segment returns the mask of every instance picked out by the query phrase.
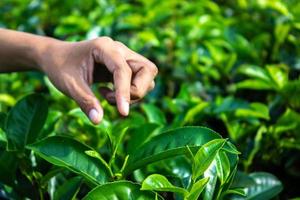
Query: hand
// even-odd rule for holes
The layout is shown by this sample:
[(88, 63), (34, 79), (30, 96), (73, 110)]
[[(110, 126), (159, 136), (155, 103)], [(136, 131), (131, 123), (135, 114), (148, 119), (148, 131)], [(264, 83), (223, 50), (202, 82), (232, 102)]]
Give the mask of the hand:
[(119, 113), (124, 116), (129, 115), (129, 104), (137, 101), (144, 97), (146, 93), (154, 88), (154, 79), (158, 71), (156, 66), (146, 58), (131, 50), (123, 44), (106, 37), (101, 37), (94, 40), (70, 43), (55, 40), (50, 42), (39, 62), (41, 69), (49, 78), (56, 87), (65, 94), (75, 100), (82, 110), (90, 119), (95, 124), (99, 124), (103, 117), (103, 110), (98, 100), (89, 87), (96, 81), (108, 81), (111, 76), (114, 86), (114, 91), (106, 89), (102, 91), (105, 98), (110, 102), (115, 102), (117, 106)]

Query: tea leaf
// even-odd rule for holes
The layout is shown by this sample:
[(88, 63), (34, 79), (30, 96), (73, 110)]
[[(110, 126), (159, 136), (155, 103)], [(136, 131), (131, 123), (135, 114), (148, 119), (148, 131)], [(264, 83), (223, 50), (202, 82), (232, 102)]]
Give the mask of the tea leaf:
[(48, 105), (46, 99), (42, 95), (36, 94), (25, 96), (22, 100), (18, 101), (16, 105), (12, 108), (8, 114), (5, 127), (8, 144), (8, 150), (16, 151), (17, 150), (23, 150), (26, 144), (30, 144), (34, 142), (38, 136), (46, 120), (48, 111)]
[(55, 165), (68, 168), (70, 170), (85, 177), (85, 178), (95, 184), (102, 184), (108, 181), (112, 175), (106, 163), (102, 163), (105, 161), (92, 157), (86, 154), (85, 152), (92, 151), (93, 149), (73, 139), (61, 136), (52, 136), (54, 137), (49, 137), (31, 145), (27, 146), (27, 148), (33, 151), (38, 155), (49, 162)]
[[(94, 189), (86, 195), (83, 199), (84, 200), (107, 200), (111, 199), (116, 200), (152, 200), (157, 199), (157, 195), (154, 193), (150, 191), (141, 191), (140, 189), (140, 185), (127, 181), (115, 181), (117, 182), (107, 183), (99, 186)], [(162, 200), (162, 198), (158, 196), (158, 199)]]

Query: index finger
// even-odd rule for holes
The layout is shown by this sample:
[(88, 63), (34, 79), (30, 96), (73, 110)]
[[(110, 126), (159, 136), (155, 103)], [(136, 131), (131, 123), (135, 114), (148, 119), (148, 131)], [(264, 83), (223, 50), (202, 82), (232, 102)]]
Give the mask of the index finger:
[(127, 116), (129, 113), (130, 92), (131, 79), (132, 73), (130, 68), (126, 62), (122, 57), (119, 57), (116, 61), (115, 59), (116, 65), (113, 72), (113, 76), (115, 88), (115, 95), (117, 106), (119, 111), (122, 115)]

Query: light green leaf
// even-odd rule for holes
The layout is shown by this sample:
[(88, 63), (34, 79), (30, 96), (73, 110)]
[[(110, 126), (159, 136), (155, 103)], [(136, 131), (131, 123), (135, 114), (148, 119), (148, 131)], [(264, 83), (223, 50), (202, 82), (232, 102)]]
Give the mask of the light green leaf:
[(218, 152), (224, 145), (226, 141), (225, 139), (215, 139), (205, 144), (199, 149), (194, 158), (193, 169), (193, 174), (192, 176), (195, 181), (198, 177), (199, 177), (204, 174), (205, 170), (206, 171), (213, 161)]
[(14, 105), (16, 101), (11, 95), (7, 94), (0, 94), (0, 103), (3, 103), (9, 106), (13, 106)]
[(219, 151), (217, 155), (215, 161), (216, 159), (216, 164), (217, 174), (220, 180), (222, 186), (225, 183), (230, 174), (230, 163), (228, 158), (225, 152), (223, 151)]
[(84, 200), (151, 200), (158, 199), (162, 200), (162, 198), (156, 196), (158, 195), (153, 192), (149, 191), (141, 191), (140, 189), (140, 185), (127, 181), (115, 181), (117, 182), (107, 183), (99, 186), (94, 189), (86, 195), (83, 199)]
[(243, 65), (239, 67), (239, 73), (246, 75), (249, 77), (253, 78), (257, 80), (258, 79), (263, 81), (269, 84), (273, 83), (272, 82), (272, 80), (270, 76), (267, 71), (263, 68), (258, 66), (252, 65)]
[(148, 119), (150, 123), (155, 123), (164, 125), (165, 123), (166, 125), (166, 119), (163, 112), (160, 110), (155, 106), (151, 104), (144, 104), (143, 103), (142, 108), (147, 116)]
[(207, 107), (208, 107), (209, 104), (206, 102), (202, 102), (198, 104), (192, 108), (188, 110), (188, 111), (184, 118), (183, 123), (184, 124), (186, 124), (190, 122), (193, 122), (195, 116), (200, 113)]
[(38, 136), (46, 120), (48, 111), (48, 105), (46, 99), (41, 95), (37, 94), (33, 94), (25, 97), (19, 101), (17, 103), (10, 111), (7, 117), (5, 129), (8, 143), (8, 150), (23, 150), (26, 144), (34, 143)]
[(241, 81), (235, 84), (235, 87), (238, 89), (245, 89), (262, 90), (275, 90), (274, 85), (271, 84), (263, 80), (255, 79), (246, 79), (248, 80)]
[(186, 200), (197, 200), (204, 189), (209, 180), (209, 177), (207, 177), (202, 179), (201, 179), (196, 182), (191, 189), (191, 190), (186, 198)]
[(209, 177), (209, 181), (208, 181), (204, 191), (203, 198), (203, 200), (213, 200), (214, 195), (217, 190), (216, 191), (217, 187), (216, 186), (218, 177), (216, 175), (216, 167), (213, 163), (204, 174), (204, 178), (205, 178)]
[(102, 184), (108, 181), (111, 176), (111, 173), (105, 162), (99, 159), (89, 156), (85, 152), (94, 150), (89, 147), (73, 139), (61, 136), (52, 136), (54, 137), (49, 137), (38, 142), (28, 146), (28, 148), (35, 152), (35, 153), (43, 158), (49, 162), (57, 166), (65, 167), (74, 172), (81, 175), (91, 182), (95, 184)]
[(244, 196), (245, 198), (246, 194), (244, 190), (244, 188), (233, 188), (228, 190), (227, 190), (224, 195), (233, 194), (241, 196)]
[(288, 73), (283, 70), (280, 66), (273, 65), (269, 65), (268, 67), (267, 65), (267, 70), (270, 75), (270, 78), (271, 76), (273, 82), (276, 84), (277, 88), (281, 88), (287, 83), (288, 79)]
[(171, 192), (178, 193), (184, 196), (188, 194), (187, 190), (186, 190), (183, 188), (177, 187), (173, 185), (169, 182), (167, 178), (162, 175), (158, 174), (153, 174), (149, 176), (143, 181), (141, 190), (151, 190), (156, 191)]
[(251, 103), (249, 108), (245, 109), (244, 108), (236, 110), (235, 115), (238, 117), (251, 117), (264, 119), (269, 120), (270, 118), (269, 114), (269, 110), (267, 106), (261, 103)]

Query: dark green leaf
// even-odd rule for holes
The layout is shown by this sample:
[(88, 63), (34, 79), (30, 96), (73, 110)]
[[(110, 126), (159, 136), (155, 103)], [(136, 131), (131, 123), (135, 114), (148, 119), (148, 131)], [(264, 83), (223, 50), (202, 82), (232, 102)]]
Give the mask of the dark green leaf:
[(6, 118), (7, 117), (5, 113), (1, 112), (0, 113), (0, 129), (2, 129), (4, 131), (5, 124)]
[(154, 123), (146, 123), (130, 131), (131, 135), (129, 136), (131, 136), (128, 142), (127, 152), (130, 153), (134, 152), (136, 149), (144, 143), (148, 141), (149, 138), (153, 136), (157, 132), (156, 130), (158, 129), (159, 125)]
[(70, 170), (81, 175), (86, 178), (93, 183), (98, 184), (96, 183), (102, 184), (108, 181), (111, 175), (111, 173), (105, 162), (99, 159), (89, 156), (85, 152), (94, 150), (89, 147), (73, 139), (65, 137), (59, 136), (52, 136), (54, 137), (49, 137), (38, 142), (28, 146), (28, 148), (32, 150), (37, 154), (49, 162), (55, 165), (68, 168)]
[(5, 148), (6, 144), (4, 142), (0, 142), (1, 143), (0, 152), (0, 182), (12, 186), (16, 183), (14, 183), (16, 176), (16, 171), (18, 164), (18, 159), (15, 153), (13, 152), (6, 151)]
[(267, 200), (271, 199), (275, 197), (281, 192), (283, 187), (282, 186), (281, 182), (273, 175), (268, 173), (262, 172), (256, 172), (258, 173), (253, 173), (248, 176), (253, 179), (255, 182), (255, 184), (250, 186), (245, 189), (246, 196), (245, 197), (241, 197), (239, 196), (232, 199), (254, 200)]
[(8, 150), (23, 150), (26, 144), (34, 143), (38, 136), (46, 120), (48, 111), (48, 107), (47, 102), (43, 96), (36, 94), (32, 94), (18, 101), (16, 105), (12, 108), (7, 117), (6, 123), (6, 127), (5, 127), (8, 144)]
[(235, 176), (233, 182), (231, 186), (233, 188), (240, 188), (249, 187), (255, 184), (255, 181), (247, 174), (243, 172), (239, 171), (238, 171)]
[(70, 200), (74, 199), (74, 198), (78, 192), (80, 188), (80, 186), (82, 182), (82, 178), (80, 177), (75, 177), (69, 180), (68, 180), (55, 191), (54, 196), (54, 200)]
[(48, 116), (46, 120), (46, 122), (42, 130), (42, 131), (39, 136), (39, 139), (41, 139), (47, 136), (52, 133), (53, 133), (54, 129), (55, 131), (55, 126), (58, 120), (62, 117), (62, 113), (58, 111), (50, 111), (48, 114)]
[(152, 139), (138, 148), (134, 153), (130, 154), (127, 167), (125, 168), (124, 173), (127, 174), (138, 168), (157, 161), (172, 157), (186, 154), (187, 150), (186, 146), (191, 146), (195, 151), (199, 147), (208, 142), (214, 139), (222, 138), (219, 134), (207, 128), (201, 127), (185, 127), (181, 128), (170, 130), (152, 138)]

